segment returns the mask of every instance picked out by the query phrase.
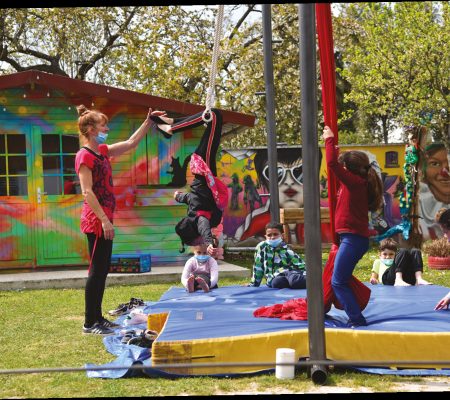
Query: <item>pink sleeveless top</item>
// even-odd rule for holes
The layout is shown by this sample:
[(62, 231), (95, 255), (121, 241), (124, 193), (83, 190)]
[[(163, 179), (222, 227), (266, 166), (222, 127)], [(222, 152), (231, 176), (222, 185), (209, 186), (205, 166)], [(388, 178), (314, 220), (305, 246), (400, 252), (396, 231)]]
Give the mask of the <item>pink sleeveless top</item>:
[[(75, 164), (76, 173), (79, 174), (79, 169), (82, 164), (86, 165), (92, 172), (92, 189), (100, 204), (103, 210), (111, 222), (113, 222), (113, 215), (115, 208), (115, 198), (113, 190), (112, 170), (108, 155), (108, 146), (104, 144), (99, 145), (99, 155), (87, 148), (83, 147), (76, 153)], [(85, 200), (83, 204), (81, 216), (81, 231), (84, 233), (94, 233), (98, 236), (102, 236), (102, 229), (101, 222)]]

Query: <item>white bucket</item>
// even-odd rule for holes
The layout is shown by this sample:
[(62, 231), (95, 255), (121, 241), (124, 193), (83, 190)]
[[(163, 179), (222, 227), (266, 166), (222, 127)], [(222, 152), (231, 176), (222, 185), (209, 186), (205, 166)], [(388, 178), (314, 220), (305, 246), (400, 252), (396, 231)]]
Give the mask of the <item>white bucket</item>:
[[(296, 361), (295, 356), (295, 350), (288, 348), (278, 348), (276, 351), (276, 378), (281, 379), (294, 379), (295, 373), (295, 365)], [(291, 363), (294, 365), (277, 365), (280, 363)]]

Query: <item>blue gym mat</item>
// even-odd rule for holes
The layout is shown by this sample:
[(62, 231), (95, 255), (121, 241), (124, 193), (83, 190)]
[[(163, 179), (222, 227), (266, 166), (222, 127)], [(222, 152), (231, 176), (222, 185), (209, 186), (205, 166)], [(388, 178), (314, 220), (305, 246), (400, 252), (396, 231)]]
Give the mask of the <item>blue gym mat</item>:
[[(178, 377), (198, 375), (217, 376), (251, 375), (272, 372), (274, 368), (250, 367), (239, 372), (234, 369), (216, 368), (198, 370), (194, 368), (165, 370), (155, 365), (155, 358), (161, 364), (174, 362), (172, 351), (179, 359), (178, 363), (194, 362), (233, 362), (235, 354), (236, 362), (245, 360), (249, 363), (261, 361), (260, 353), (267, 349), (269, 359), (275, 361), (275, 354), (270, 344), (286, 337), (294, 344), (304, 341), (307, 334), (308, 321), (282, 320), (275, 318), (255, 318), (252, 313), (259, 307), (282, 303), (290, 299), (306, 297), (306, 290), (274, 289), (263, 286), (258, 288), (239, 286), (227, 286), (215, 289), (209, 293), (197, 292), (189, 294), (181, 287), (172, 287), (156, 302), (147, 302), (143, 312), (147, 314), (168, 314), (165, 323), (153, 345), (153, 355), (149, 349), (133, 345), (122, 344), (120, 334), (103, 338), (103, 342), (108, 352), (118, 357), (114, 362), (100, 366), (105, 369), (87, 371), (88, 377), (116, 378), (147, 375), (152, 376)], [(344, 312), (333, 307), (325, 317), (326, 351), (328, 359), (361, 361), (368, 343), (378, 343), (380, 347), (374, 354), (386, 353), (387, 360), (400, 360), (391, 356), (400, 352), (406, 360), (417, 360), (417, 347), (424, 345), (426, 350), (435, 349), (438, 353), (423, 356), (423, 360), (450, 361), (450, 351), (447, 344), (450, 337), (450, 314), (449, 310), (433, 311), (438, 300), (448, 293), (449, 288), (436, 285), (401, 287), (366, 284), (372, 291), (369, 303), (363, 313), (370, 325), (353, 329), (346, 328), (347, 317)], [(416, 375), (450, 375), (450, 369), (438, 367), (391, 368), (368, 365), (364, 367), (349, 367), (365, 372), (375, 374)], [(132, 370), (131, 365), (144, 364), (145, 370)], [(198, 348), (211, 355), (197, 358)], [(141, 324), (126, 328), (146, 329), (147, 325)], [(300, 359), (309, 354), (301, 354), (304, 343), (298, 349)], [(267, 346), (261, 348), (261, 340), (266, 340)], [(127, 316), (121, 316), (117, 322), (123, 322)], [(87, 368), (99, 366), (86, 364)], [(242, 358), (243, 348), (246, 354)], [(386, 342), (393, 346), (386, 346)]]

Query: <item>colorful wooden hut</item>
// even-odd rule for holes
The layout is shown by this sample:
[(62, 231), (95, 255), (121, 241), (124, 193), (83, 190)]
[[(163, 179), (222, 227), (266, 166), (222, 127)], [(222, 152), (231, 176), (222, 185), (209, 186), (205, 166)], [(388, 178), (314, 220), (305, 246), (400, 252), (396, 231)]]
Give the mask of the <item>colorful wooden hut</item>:
[[(164, 110), (171, 116), (189, 115), (204, 110), (203, 106), (101, 85), (32, 70), (0, 76), (0, 269), (88, 264), (86, 239), (79, 229), (79, 222), (82, 199), (74, 168), (74, 158), (79, 147), (76, 105), (81, 104), (101, 110), (110, 118), (109, 141), (114, 142), (128, 138), (142, 122), (149, 108)], [(156, 132), (149, 132), (136, 151), (112, 160), (117, 206), (115, 218), (116, 234), (113, 253), (151, 253), (153, 264), (179, 261), (187, 256), (179, 253), (180, 242), (174, 230), (175, 224), (185, 212), (185, 207), (173, 201), (173, 188), (187, 185), (177, 172), (195, 148), (203, 131), (196, 129), (167, 140)], [(255, 116), (223, 110), (224, 132), (231, 133), (253, 126)]]

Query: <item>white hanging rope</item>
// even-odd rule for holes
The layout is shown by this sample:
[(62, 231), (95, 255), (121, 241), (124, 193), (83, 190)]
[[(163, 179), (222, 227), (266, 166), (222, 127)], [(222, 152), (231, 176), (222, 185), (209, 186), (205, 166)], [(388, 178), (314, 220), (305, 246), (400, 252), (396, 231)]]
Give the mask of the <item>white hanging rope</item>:
[(215, 83), (217, 72), (217, 63), (220, 50), (220, 42), (222, 35), (222, 30), (224, 11), (224, 5), (218, 5), (218, 11), (216, 19), (214, 38), (214, 44), (211, 65), (209, 81), (209, 86), (207, 90), (206, 102), (205, 103), (206, 108), (202, 115), (203, 121), (207, 123), (212, 120), (212, 116), (210, 112), (214, 102), (215, 94)]

